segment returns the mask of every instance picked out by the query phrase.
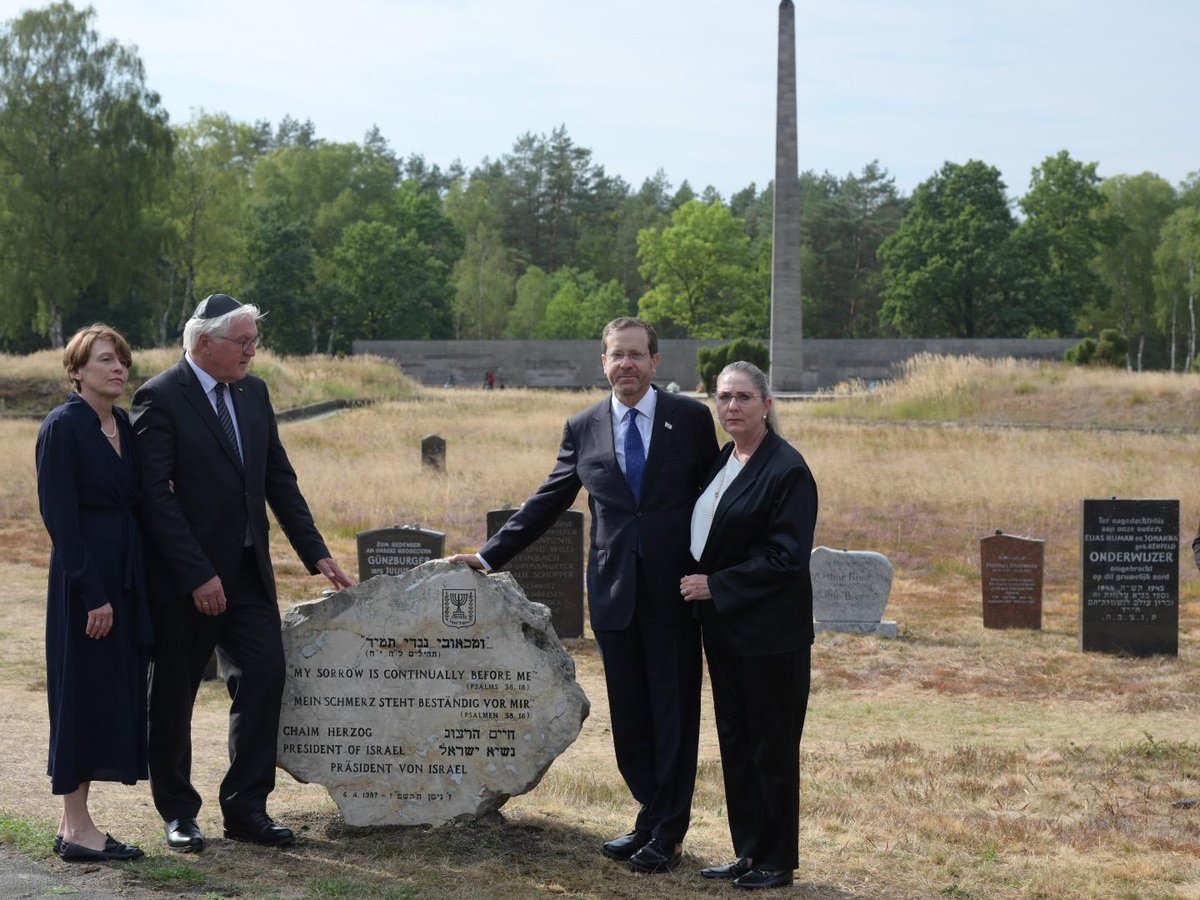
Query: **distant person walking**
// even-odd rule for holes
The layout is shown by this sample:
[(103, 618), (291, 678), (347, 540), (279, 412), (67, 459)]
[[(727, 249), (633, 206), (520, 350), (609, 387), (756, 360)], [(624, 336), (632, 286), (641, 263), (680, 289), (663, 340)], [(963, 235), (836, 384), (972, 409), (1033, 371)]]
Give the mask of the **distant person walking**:
[(753, 889), (789, 886), (798, 865), (800, 744), (809, 693), (813, 606), (809, 564), (818, 510), (817, 486), (803, 456), (779, 435), (767, 378), (757, 366), (740, 360), (725, 367), (716, 381), (717, 418), (733, 439), (722, 451), (695, 506), (691, 521), (691, 553), (697, 563), (679, 585), (680, 594), (700, 612), (715, 711), (730, 832), (736, 859), (731, 863), (702, 870), (704, 878), (730, 880), (735, 887)]
[(87, 805), (92, 781), (111, 781), (132, 784), (147, 777), (147, 728), (146, 679), (152, 631), (144, 584), (142, 535), (134, 513), (141, 492), (129, 418), (116, 404), (125, 388), (132, 360), (130, 345), (118, 331), (98, 323), (77, 331), (64, 349), (63, 364), (74, 390), (67, 402), (51, 411), (41, 426), (36, 443), (37, 490), (41, 515), (52, 542), (47, 593), (46, 651), (50, 738), (48, 770), (53, 794), (63, 797), (63, 810), (54, 844), (55, 852), (65, 861), (84, 862), (137, 859), (144, 851), (101, 832), (92, 819)]
[(191, 725), (193, 705), (204, 670), (215, 648), (230, 695), (229, 738), (230, 765), (219, 789), (226, 838), (274, 846), (292, 843), (294, 834), (268, 816), (265, 803), (275, 784), (278, 721), (285, 677), (279, 610), (269, 547), (267, 504), (310, 574), (322, 573), (339, 590), (354, 583), (335, 562), (316, 527), (282, 443), (265, 381), (246, 373), (259, 344), (257, 307), (214, 293), (199, 304), (184, 329), (185, 355), (176, 365), (146, 382), (133, 397), (133, 423), (142, 464), (145, 522), (149, 538), (148, 571), (157, 635), (150, 694), (150, 775), (154, 802), (166, 825), (167, 847), (180, 852), (199, 851), (205, 840), (196, 820), (202, 799), (191, 782)]
[(661, 391), (650, 383), (660, 361), (654, 328), (639, 319), (623, 317), (610, 322), (603, 331), (601, 363), (613, 394), (566, 421), (555, 467), (544, 483), (477, 554), (459, 554), (449, 559), (483, 569), (502, 566), (546, 531), (586, 488), (592, 523), (587, 578), (591, 623), (603, 657), (617, 765), (640, 809), (631, 832), (604, 843), (602, 853), (643, 873), (666, 872), (678, 866), (688, 825), (696, 772), (700, 711), (701, 655), (698, 623), (678, 592), (679, 579), (692, 568), (686, 543), (692, 504), (717, 449), (712, 414), (698, 401)]

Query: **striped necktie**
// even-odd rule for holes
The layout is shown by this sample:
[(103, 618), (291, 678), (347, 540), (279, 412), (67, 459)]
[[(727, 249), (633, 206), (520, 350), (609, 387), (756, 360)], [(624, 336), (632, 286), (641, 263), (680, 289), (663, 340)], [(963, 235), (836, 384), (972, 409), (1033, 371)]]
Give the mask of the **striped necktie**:
[(218, 381), (214, 388), (215, 394), (215, 402), (218, 419), (224, 431), (232, 446), (241, 458), (241, 452), (233, 422), (224, 398), (227, 385)]

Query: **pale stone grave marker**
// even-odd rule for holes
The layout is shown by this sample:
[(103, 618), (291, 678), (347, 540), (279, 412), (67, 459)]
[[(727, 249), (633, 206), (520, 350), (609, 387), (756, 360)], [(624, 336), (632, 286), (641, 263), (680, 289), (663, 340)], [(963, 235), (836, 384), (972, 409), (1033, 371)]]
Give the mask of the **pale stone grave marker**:
[(380, 576), (318, 601), (296, 605), (284, 618), (283, 637), (287, 669), (278, 747), (278, 764), (300, 781), (324, 784), (350, 826), (439, 824), (484, 815), (537, 785), (553, 761), (575, 740), (589, 711), (589, 702), (575, 679), (574, 663), (554, 634), (547, 608), (528, 601), (510, 575), (485, 576), (463, 565), (434, 561), (398, 576)]
[(813, 549), (810, 559), (814, 604), (814, 629), (818, 632), (824, 630), (875, 635), (893, 639), (899, 634), (896, 621), (884, 621), (882, 617), (889, 597), (894, 569), (886, 556), (872, 551), (836, 550), (821, 546)]

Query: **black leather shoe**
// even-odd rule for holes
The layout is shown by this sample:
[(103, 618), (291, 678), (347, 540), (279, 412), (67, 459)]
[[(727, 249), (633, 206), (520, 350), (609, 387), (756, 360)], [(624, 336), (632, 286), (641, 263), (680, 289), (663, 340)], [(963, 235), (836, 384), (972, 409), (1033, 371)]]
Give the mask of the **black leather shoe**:
[(681, 844), (671, 844), (656, 838), (649, 841), (629, 859), (630, 868), (634, 871), (646, 874), (657, 874), (671, 871), (680, 865), (682, 857)]
[(166, 842), (169, 849), (179, 852), (200, 852), (204, 846), (204, 838), (195, 818), (181, 818), (166, 822), (165, 826), (166, 834)]
[(140, 859), (144, 854), (141, 848), (135, 845), (131, 845), (117, 840), (107, 833), (104, 854), (111, 860), (124, 861)]
[(635, 830), (602, 844), (602, 851), (606, 857), (620, 861), (628, 861), (632, 856), (649, 842), (652, 837), (648, 831)]
[(56, 835), (53, 844), (53, 849), (56, 855), (61, 855), (63, 842), (63, 838), (62, 835)]
[(732, 883), (734, 887), (746, 889), (765, 889), (789, 886), (793, 883), (793, 872), (789, 870), (778, 871), (761, 869), (753, 869), (737, 878)]
[(73, 862), (104, 862), (110, 859), (103, 850), (95, 850), (73, 842), (61, 841), (59, 855), (64, 861)]
[(734, 880), (751, 871), (751, 866), (745, 858), (740, 858), (726, 865), (701, 869), (701, 876), (707, 879), (720, 880)]
[(294, 842), (294, 834), (292, 830), (273, 821), (265, 811), (256, 811), (244, 819), (233, 820), (226, 819), (224, 825), (224, 836), (232, 840), (270, 846), (284, 846)]

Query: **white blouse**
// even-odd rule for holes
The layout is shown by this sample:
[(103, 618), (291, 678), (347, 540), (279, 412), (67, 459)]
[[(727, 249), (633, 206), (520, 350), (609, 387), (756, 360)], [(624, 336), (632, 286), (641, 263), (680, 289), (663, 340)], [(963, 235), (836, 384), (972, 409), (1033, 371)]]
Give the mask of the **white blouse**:
[(731, 452), (727, 463), (699, 497), (694, 506), (691, 522), (691, 536), (690, 551), (694, 559), (698, 561), (702, 555), (708, 539), (716, 509), (721, 496), (746, 465), (736, 459), (736, 454)]

